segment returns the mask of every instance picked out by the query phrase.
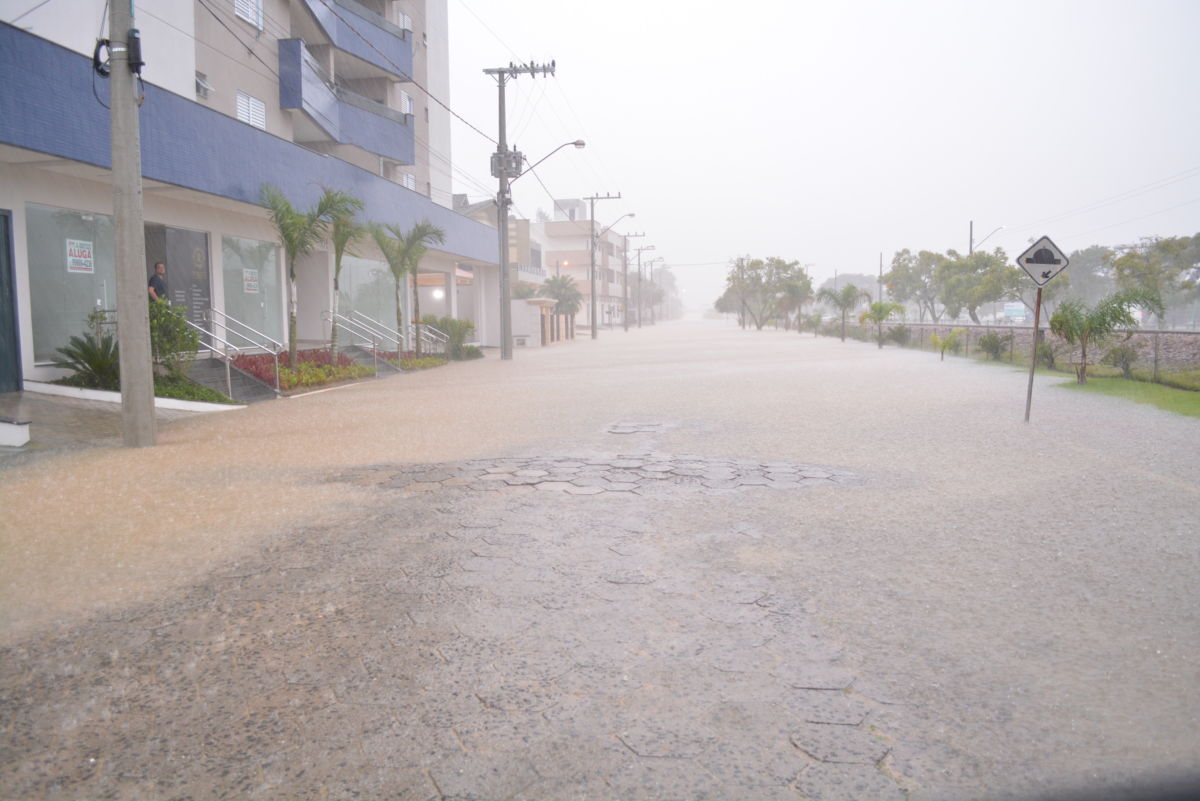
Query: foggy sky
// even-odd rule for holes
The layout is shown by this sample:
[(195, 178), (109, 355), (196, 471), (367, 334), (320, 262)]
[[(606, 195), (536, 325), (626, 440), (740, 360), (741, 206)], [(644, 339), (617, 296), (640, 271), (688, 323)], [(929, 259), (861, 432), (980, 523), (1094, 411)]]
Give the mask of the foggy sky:
[[(450, 0), (451, 108), (493, 138), (497, 132), (497, 82), (481, 70), (515, 61), (557, 61), (555, 78), (522, 76), (508, 83), (508, 138), (533, 162), (567, 140), (585, 138), (586, 150), (564, 149), (536, 170), (555, 198), (620, 192), (623, 198), (596, 204), (601, 225), (635, 211), (614, 230), (641, 233), (675, 269), (689, 306), (711, 302), (723, 287), (724, 264), (737, 255), (785, 257), (808, 265), (817, 282), (838, 272), (874, 272), (900, 248), (967, 251), (969, 221), (974, 219), (976, 241), (1004, 224), (982, 247), (1003, 246), (1011, 259), (1043, 233), (1065, 250), (1200, 232), (1200, 107), (1198, 103), (1200, 3), (1188, 1), (952, 2), (654, 2), (627, 0), (582, 4), (545, 0)], [(460, 122), (453, 123), (456, 190), (479, 200), (497, 191), (487, 164), (495, 145)], [(513, 186), (518, 215), (553, 210), (549, 195), (530, 175)]]

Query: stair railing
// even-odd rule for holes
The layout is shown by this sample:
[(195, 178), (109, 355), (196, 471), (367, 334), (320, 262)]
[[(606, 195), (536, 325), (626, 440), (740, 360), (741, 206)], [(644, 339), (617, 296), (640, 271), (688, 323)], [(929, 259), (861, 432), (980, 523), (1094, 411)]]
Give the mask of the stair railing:
[[(232, 398), (231, 360), (241, 353), (241, 349), (212, 332), (208, 331), (203, 327), (185, 319), (184, 322), (189, 326), (202, 334), (199, 343), (200, 348), (207, 350), (214, 354), (224, 363), (227, 388), (227, 396)], [(204, 340), (206, 336), (223, 347), (218, 348)], [(230, 350), (234, 355), (230, 357)]]
[[(431, 324), (425, 323), (420, 323), (420, 338), (423, 343), (429, 346), (429, 352), (446, 355), (448, 348), (449, 336)], [(415, 324), (408, 325), (410, 336), (415, 337), (417, 328)]]
[(220, 310), (210, 307), (205, 314), (205, 319), (210, 323), (210, 327), (218, 326), (224, 330), (226, 336), (235, 337), (244, 342), (243, 348), (250, 347), (260, 348), (272, 354), (274, 363), (274, 389), (277, 395), (281, 394), (280, 385), (280, 355), (287, 347), (268, 335), (229, 315)]
[[(378, 365), (379, 355), (379, 346), (380, 337), (378, 333), (356, 321), (339, 314), (334, 314), (325, 310), (322, 314), (323, 319), (354, 336), (370, 343), (370, 347), (373, 357), (376, 378), (379, 377)], [(399, 341), (392, 339), (393, 343)]]
[(395, 344), (398, 356), (404, 349), (403, 337), (399, 332), (385, 324), (353, 309), (350, 313), (350, 319), (357, 324), (374, 332), (384, 339)]

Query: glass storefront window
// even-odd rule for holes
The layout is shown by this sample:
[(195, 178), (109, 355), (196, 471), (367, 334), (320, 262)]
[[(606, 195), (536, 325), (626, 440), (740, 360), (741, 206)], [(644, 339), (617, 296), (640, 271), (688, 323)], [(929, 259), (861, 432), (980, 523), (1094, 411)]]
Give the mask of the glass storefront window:
[(86, 318), (95, 309), (115, 309), (117, 296), (114, 254), (114, 226), (111, 216), (26, 203), (26, 227), (34, 353), (35, 363), (47, 364), (58, 358), (56, 350), (66, 345), (70, 336), (82, 334), (86, 329)]
[(342, 269), (339, 280), (339, 314), (349, 318), (351, 309), (365, 315), (392, 329), (396, 328), (395, 282), (385, 262), (371, 260), (345, 255), (342, 262)]
[(222, 237), (224, 308), (226, 314), (282, 343), (286, 342), (283, 330), (283, 313), (280, 270), (277, 245), (271, 242), (227, 236)]

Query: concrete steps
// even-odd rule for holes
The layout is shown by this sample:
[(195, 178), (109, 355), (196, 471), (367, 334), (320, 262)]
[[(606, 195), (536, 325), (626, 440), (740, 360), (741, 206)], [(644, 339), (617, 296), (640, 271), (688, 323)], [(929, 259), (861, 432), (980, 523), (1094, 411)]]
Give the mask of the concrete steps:
[[(276, 395), (273, 387), (242, 371), (231, 365), (229, 374), (232, 384), (232, 399), (240, 403), (251, 403), (266, 400), (274, 399)], [(190, 380), (224, 394), (229, 394), (230, 390), (226, 382), (225, 364), (219, 359), (211, 358), (193, 360), (185, 369), (185, 373)]]

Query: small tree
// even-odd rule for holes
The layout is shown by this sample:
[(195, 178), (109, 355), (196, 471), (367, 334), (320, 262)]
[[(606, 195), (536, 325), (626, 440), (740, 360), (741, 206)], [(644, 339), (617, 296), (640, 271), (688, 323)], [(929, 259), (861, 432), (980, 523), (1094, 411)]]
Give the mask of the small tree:
[(1085, 384), (1087, 380), (1088, 345), (1098, 345), (1111, 336), (1117, 328), (1136, 326), (1136, 321), (1128, 309), (1138, 306), (1148, 309), (1162, 318), (1162, 304), (1157, 295), (1141, 290), (1128, 290), (1114, 293), (1106, 297), (1090, 308), (1080, 301), (1063, 301), (1050, 319), (1050, 330), (1071, 345), (1078, 345), (1080, 349), (1080, 359), (1075, 368), (1077, 383)]
[(415, 324), (415, 357), (420, 358), (422, 354), (421, 325), (418, 278), (420, 261), (426, 253), (429, 244), (441, 244), (444, 240), (444, 231), (426, 220), (415, 224), (406, 234), (395, 226), (389, 226), (389, 230), (396, 236), (400, 246), (400, 255), (405, 265), (405, 269), (412, 277), (412, 297), (413, 301), (412, 318)]
[(1122, 344), (1111, 347), (1101, 360), (1101, 363), (1119, 368), (1124, 378), (1130, 380), (1134, 378), (1132, 371), (1133, 366), (1140, 356), (1139, 347), (1127, 344)]
[(871, 303), (868, 309), (861, 314), (859, 319), (860, 323), (870, 322), (875, 324), (877, 329), (876, 336), (878, 347), (882, 349), (884, 341), (883, 323), (888, 319), (897, 314), (903, 313), (904, 309), (902, 304), (884, 301)]
[(200, 333), (189, 325), (182, 311), (169, 305), (165, 299), (149, 302), (150, 341), (153, 362), (165, 369), (168, 374), (175, 375), (180, 374), (182, 363), (192, 358), (200, 346)]
[(1003, 335), (995, 332), (988, 332), (979, 337), (977, 343), (980, 349), (987, 353), (991, 360), (999, 361), (1001, 358), (1005, 349), (1012, 343), (1013, 337), (1011, 333)]
[(945, 352), (948, 350), (956, 354), (962, 345), (962, 337), (967, 334), (966, 329), (960, 328), (955, 328), (944, 336), (940, 336), (935, 333), (930, 336), (931, 343), (935, 349), (939, 350), (940, 354), (940, 360), (944, 361)]
[(855, 309), (862, 301), (870, 302), (871, 297), (869, 293), (860, 289), (853, 284), (849, 284), (837, 291), (827, 287), (821, 289), (816, 296), (817, 301), (831, 306), (839, 312), (841, 317), (841, 339), (844, 343), (846, 336), (846, 323), (847, 315)]
[(561, 275), (547, 278), (540, 288), (540, 295), (556, 300), (554, 311), (556, 318), (560, 315), (571, 318), (571, 326), (573, 331), (575, 317), (582, 305), (583, 297), (574, 280), (571, 276)]

